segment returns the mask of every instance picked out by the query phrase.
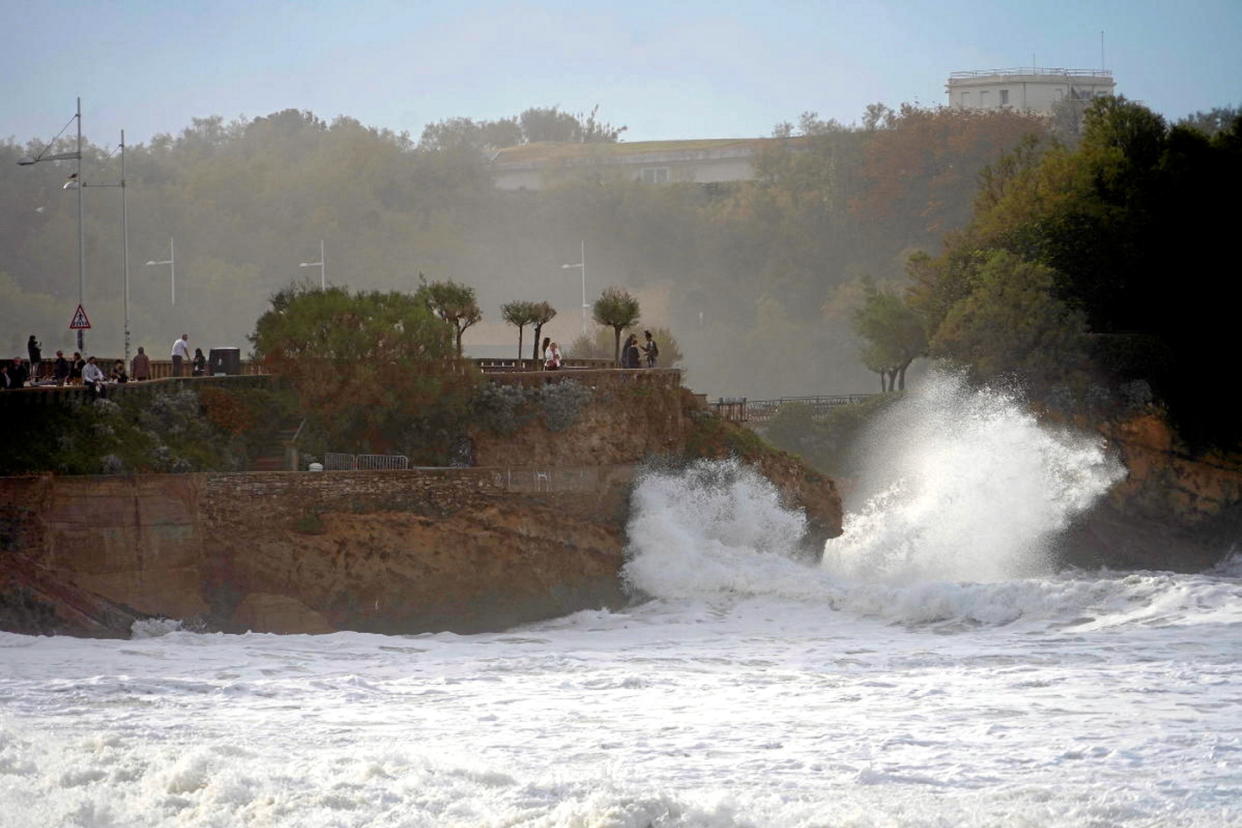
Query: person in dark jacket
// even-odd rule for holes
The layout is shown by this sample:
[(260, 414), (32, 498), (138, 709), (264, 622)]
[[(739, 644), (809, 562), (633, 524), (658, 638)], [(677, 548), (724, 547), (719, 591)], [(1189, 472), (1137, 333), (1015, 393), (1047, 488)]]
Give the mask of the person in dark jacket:
[(201, 349), (196, 347), (192, 363), (192, 376), (205, 376), (206, 358)]
[(639, 352), (636, 335), (632, 334), (626, 340), (623, 348), (621, 364), (621, 368), (636, 368), (640, 367), (639, 358)]
[(28, 339), (27, 348), (29, 363), (29, 375), (32, 382), (37, 382), (39, 377), (41, 362), (41, 343), (37, 342), (35, 334), (31, 334)]
[(56, 359), (53, 364), (53, 376), (58, 386), (63, 386), (68, 379), (70, 372), (70, 366), (68, 360), (66, 360), (61, 350), (56, 350)]
[(28, 369), (20, 357), (14, 357), (9, 368), (9, 376), (10, 388), (16, 389), (24, 387), (29, 376)]
[(134, 381), (145, 381), (150, 379), (151, 366), (149, 357), (146, 355), (143, 347), (139, 346), (136, 354), (131, 361), (131, 375)]
[(75, 351), (70, 366), (69, 380), (71, 384), (77, 385), (82, 383), (82, 372), (86, 365), (86, 361), (79, 352)]

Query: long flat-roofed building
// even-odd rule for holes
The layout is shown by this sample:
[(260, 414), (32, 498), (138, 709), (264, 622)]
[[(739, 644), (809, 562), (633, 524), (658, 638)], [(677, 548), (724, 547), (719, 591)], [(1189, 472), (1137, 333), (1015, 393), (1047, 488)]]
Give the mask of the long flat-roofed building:
[(1085, 103), (1096, 97), (1114, 94), (1115, 83), (1110, 70), (1075, 70), (1056, 68), (1027, 67), (1023, 68), (951, 72), (946, 88), (950, 107), (983, 110), (1005, 108), (1050, 115), (1059, 102), (1066, 99)]
[(595, 171), (622, 176), (652, 184), (676, 183), (680, 182), (706, 184), (751, 180), (755, 177), (754, 160), (764, 148), (782, 143), (797, 146), (801, 138), (761, 138), (757, 139), (709, 139), (608, 143), (580, 143), (538, 142), (497, 150), (491, 158), (495, 186), (503, 190), (540, 190), (549, 177)]

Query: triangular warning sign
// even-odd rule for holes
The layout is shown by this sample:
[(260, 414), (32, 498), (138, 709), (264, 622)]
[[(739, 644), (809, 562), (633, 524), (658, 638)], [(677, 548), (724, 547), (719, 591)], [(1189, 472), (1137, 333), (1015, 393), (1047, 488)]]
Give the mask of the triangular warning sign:
[(80, 303), (69, 325), (70, 330), (90, 329), (92, 327), (83, 307)]

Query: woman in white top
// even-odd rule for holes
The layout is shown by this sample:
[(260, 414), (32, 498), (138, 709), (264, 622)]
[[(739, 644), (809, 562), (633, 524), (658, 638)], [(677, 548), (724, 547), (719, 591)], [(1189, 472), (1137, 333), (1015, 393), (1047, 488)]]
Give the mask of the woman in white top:
[(555, 370), (560, 368), (562, 359), (558, 344), (555, 342), (551, 342), (545, 351), (545, 370)]

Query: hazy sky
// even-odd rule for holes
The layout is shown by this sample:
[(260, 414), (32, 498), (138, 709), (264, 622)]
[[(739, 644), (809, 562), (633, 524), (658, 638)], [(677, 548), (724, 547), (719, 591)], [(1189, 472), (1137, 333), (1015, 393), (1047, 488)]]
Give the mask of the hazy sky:
[(329, 119), (341, 114), (418, 137), (424, 124), (454, 116), (497, 119), (540, 104), (580, 112), (598, 103), (603, 120), (630, 126), (624, 140), (767, 135), (774, 125), (808, 110), (846, 122), (856, 121), (868, 102), (943, 104), (945, 79), (952, 70), (1029, 66), (1099, 69), (1103, 29), (1106, 67), (1114, 71), (1120, 92), (1174, 118), (1211, 106), (1242, 103), (1242, 0), (1023, 0), (824, 0), (820, 2), (632, 1), (622, 3), (315, 0), (277, 2), (265, 0), (47, 0), (37, 3), (0, 0), (0, 138), (47, 139), (73, 114), (75, 95), (83, 98), (85, 132), (98, 143), (114, 143), (122, 126), (133, 144), (160, 132), (179, 132), (197, 115), (257, 116), (293, 106)]

